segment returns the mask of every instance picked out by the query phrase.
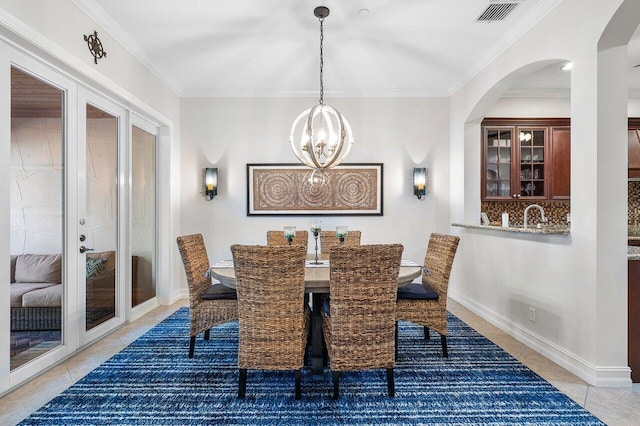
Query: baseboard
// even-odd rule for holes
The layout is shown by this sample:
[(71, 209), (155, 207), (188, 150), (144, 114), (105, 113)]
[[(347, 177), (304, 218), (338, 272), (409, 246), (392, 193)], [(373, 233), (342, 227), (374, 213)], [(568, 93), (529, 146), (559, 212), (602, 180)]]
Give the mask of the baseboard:
[(159, 306), (159, 302), (157, 296), (150, 299), (135, 306), (132, 310), (131, 321), (133, 321), (145, 315), (150, 312), (154, 309)]
[(589, 384), (598, 387), (632, 387), (630, 375), (631, 371), (628, 366), (612, 367), (600, 367), (592, 364), (552, 342), (524, 328), (505, 317), (479, 304), (460, 293), (450, 289), (448, 297), (455, 301), (532, 349), (579, 377)]

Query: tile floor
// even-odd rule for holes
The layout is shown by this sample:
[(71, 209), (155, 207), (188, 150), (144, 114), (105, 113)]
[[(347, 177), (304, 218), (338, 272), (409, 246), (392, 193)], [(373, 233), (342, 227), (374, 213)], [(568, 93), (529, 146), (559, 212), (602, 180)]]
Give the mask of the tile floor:
[[(640, 383), (628, 388), (597, 388), (589, 385), (566, 370), (530, 349), (455, 302), (450, 300), (448, 306), (450, 311), (479, 332), (494, 342), (571, 398), (610, 426), (640, 424)], [(125, 326), (88, 348), (0, 399), (0, 425), (13, 425), (17, 423), (116, 353), (182, 306), (188, 306), (188, 301), (184, 300), (169, 306), (162, 306), (141, 318)]]

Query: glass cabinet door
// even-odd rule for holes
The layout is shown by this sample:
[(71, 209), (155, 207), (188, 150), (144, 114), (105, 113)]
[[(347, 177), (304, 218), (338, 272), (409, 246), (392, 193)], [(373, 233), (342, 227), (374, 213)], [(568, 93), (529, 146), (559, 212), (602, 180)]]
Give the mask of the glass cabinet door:
[(519, 157), (520, 171), (520, 188), (519, 193), (521, 197), (545, 197), (545, 154), (546, 128), (526, 128), (522, 127), (518, 129), (518, 136), (520, 147)]
[(486, 129), (485, 139), (485, 187), (484, 189), (486, 198), (511, 198), (511, 194), (512, 180), (511, 176), (512, 160), (512, 142), (513, 128), (498, 128), (496, 129)]

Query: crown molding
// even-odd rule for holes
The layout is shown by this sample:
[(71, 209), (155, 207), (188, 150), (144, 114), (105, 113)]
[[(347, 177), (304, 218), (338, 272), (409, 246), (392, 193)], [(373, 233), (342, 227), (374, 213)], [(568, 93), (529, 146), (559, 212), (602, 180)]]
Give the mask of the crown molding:
[[(565, 0), (540, 0), (537, 6), (524, 15), (519, 22), (525, 23), (522, 25), (516, 26), (505, 32), (501, 39), (486, 50), (478, 61), (471, 66), (468, 73), (456, 84), (450, 88), (449, 94), (452, 95), (461, 89), (490, 64), (492, 63), (503, 53), (533, 27)], [(492, 25), (485, 23), (475, 23), (473, 24)]]
[[(269, 97), (286, 98), (315, 98), (319, 96), (318, 91), (302, 90), (270, 90), (248, 89), (241, 90), (233, 89), (191, 88), (187, 88), (182, 91), (181, 97), (190, 98), (265, 98)], [(421, 89), (362, 89), (364, 90), (325, 91), (324, 95), (330, 105), (332, 98), (443, 98), (441, 97), (449, 98), (450, 96), (447, 90)]]
[(161, 70), (145, 52), (141, 45), (116, 21), (99, 5), (94, 0), (71, 0), (75, 5), (90, 18), (98, 24), (115, 40), (126, 50), (147, 68), (161, 81), (166, 85), (178, 96), (182, 96), (182, 89), (175, 80)]

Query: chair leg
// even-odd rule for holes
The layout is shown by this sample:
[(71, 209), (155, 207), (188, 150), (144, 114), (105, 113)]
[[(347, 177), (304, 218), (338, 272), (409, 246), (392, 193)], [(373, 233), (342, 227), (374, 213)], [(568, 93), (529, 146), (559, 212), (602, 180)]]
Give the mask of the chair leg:
[(301, 370), (299, 369), (295, 371), (295, 399), (300, 401), (301, 397)]
[(189, 353), (188, 357), (191, 358), (195, 357), (194, 356), (194, 352), (196, 336), (191, 336), (190, 338)]
[(207, 329), (204, 333), (204, 340), (210, 340), (210, 329)]
[(443, 355), (444, 358), (448, 358), (448, 352), (446, 339), (446, 335), (441, 335), (441, 343)]
[(323, 361), (323, 367), (327, 367), (329, 363), (329, 358), (328, 351), (325, 345), (323, 345), (323, 353), (322, 357)]
[(334, 401), (339, 399), (339, 388), (340, 372), (338, 371), (334, 371), (333, 374), (334, 393), (333, 397)]
[(239, 373), (238, 392), (238, 398), (244, 398), (245, 396), (246, 390), (247, 374), (247, 370), (245, 369), (239, 369)]
[(396, 321), (395, 324), (395, 358), (397, 361), (398, 355), (398, 321)]
[(429, 327), (425, 326), (423, 327), (424, 331), (424, 338), (425, 340), (429, 340), (430, 338), (430, 332)]
[(388, 393), (389, 397), (395, 397), (395, 392), (394, 373), (394, 369), (392, 368), (387, 368), (386, 371), (387, 377)]

